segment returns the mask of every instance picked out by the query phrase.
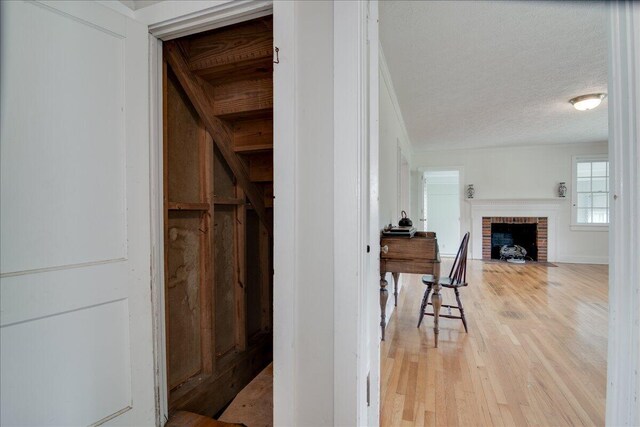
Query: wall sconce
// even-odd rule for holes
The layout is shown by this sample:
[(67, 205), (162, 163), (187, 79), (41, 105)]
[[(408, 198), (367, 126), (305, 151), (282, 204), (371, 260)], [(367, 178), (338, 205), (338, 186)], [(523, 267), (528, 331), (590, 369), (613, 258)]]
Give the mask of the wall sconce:
[(566, 196), (567, 190), (566, 183), (564, 182), (560, 182), (558, 188), (558, 197), (563, 198), (567, 197)]
[(475, 190), (473, 184), (470, 184), (467, 186), (466, 193), (468, 199), (472, 199), (474, 198)]

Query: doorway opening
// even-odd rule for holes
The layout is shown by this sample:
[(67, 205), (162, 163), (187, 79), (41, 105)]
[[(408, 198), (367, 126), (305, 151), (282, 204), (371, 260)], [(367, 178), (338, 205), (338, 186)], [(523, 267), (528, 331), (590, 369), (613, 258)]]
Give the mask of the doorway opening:
[(455, 256), (460, 240), (460, 170), (439, 170), (437, 171), (425, 171), (423, 177), (423, 187), (424, 191), (423, 200), (424, 204), (423, 208), (425, 213), (424, 230), (434, 231), (438, 237), (439, 250), (443, 256)]
[[(179, 411), (187, 411), (229, 422), (251, 424), (251, 417), (260, 416), (262, 424), (272, 424), (272, 371), (269, 367), (273, 357), (273, 51), (273, 18), (268, 16), (165, 42), (163, 54), (163, 113), (166, 366), (169, 417)], [(236, 403), (235, 399), (248, 399), (252, 393), (241, 393), (250, 385), (259, 388), (258, 398)]]
[[(434, 232), (442, 259), (438, 279), (423, 278), (429, 271), (400, 271), (402, 286), (381, 347), (381, 371), (391, 373), (381, 381), (381, 425), (418, 424), (531, 424), (536, 417), (551, 425), (582, 416), (584, 423), (605, 424), (605, 400), (616, 402), (611, 390), (629, 390), (627, 377), (611, 367), (626, 363), (610, 343), (621, 343), (626, 349), (635, 342), (617, 319), (630, 319), (624, 300), (631, 294), (621, 289), (618, 273), (624, 269), (617, 255), (634, 251), (629, 245), (617, 245), (619, 230), (626, 228), (631, 210), (622, 201), (630, 162), (616, 162), (633, 152), (629, 130), (627, 87), (616, 80), (632, 79), (627, 57), (631, 7), (626, 3), (616, 17), (614, 6), (595, 3), (394, 2), (380, 2), (380, 46), (389, 69), (387, 89), (397, 92), (395, 112), (381, 103), (380, 135), (406, 134), (412, 148), (411, 167), (422, 172), (423, 184), (416, 198), (424, 212), (425, 232)], [(624, 171), (609, 183), (606, 171), (576, 173), (576, 159), (582, 158), (603, 165), (609, 160)], [(599, 107), (583, 113), (568, 101), (579, 94), (613, 92)], [(488, 374), (506, 412), (480, 420), (496, 399), (477, 387)], [(605, 228), (578, 214), (596, 209), (605, 220), (609, 208), (613, 237)], [(463, 265), (443, 255), (465, 254), (466, 243), (472, 254)], [(529, 378), (534, 378), (550, 400), (532, 393)], [(584, 120), (594, 127), (588, 138), (579, 135)], [(498, 262), (495, 258), (532, 261), (525, 264)], [(583, 67), (590, 60), (589, 75), (570, 72)], [(424, 313), (435, 315), (432, 323), (420, 323)], [(434, 283), (448, 285), (434, 298)], [(530, 368), (541, 363), (550, 368), (546, 373)], [(577, 391), (572, 395), (562, 393), (569, 383)], [(485, 328), (491, 323), (500, 324), (501, 332)], [(464, 305), (465, 325), (456, 318)], [(610, 259), (614, 280), (608, 290)], [(553, 412), (537, 411), (552, 402)], [(409, 258), (410, 250), (391, 254)], [(537, 20), (522, 21), (523, 13)], [(381, 137), (381, 154), (387, 142)], [(624, 114), (607, 116), (608, 110)], [(446, 407), (437, 406), (445, 397)], [(590, 34), (579, 31), (588, 26)], [(460, 240), (469, 231), (469, 240)]]

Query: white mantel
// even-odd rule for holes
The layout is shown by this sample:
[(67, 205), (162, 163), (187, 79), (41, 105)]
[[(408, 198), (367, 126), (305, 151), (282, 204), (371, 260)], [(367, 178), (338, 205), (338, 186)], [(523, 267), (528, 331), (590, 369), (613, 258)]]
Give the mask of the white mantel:
[(521, 198), (517, 199), (465, 199), (471, 205), (471, 255), (472, 259), (482, 259), (482, 217), (548, 217), (547, 255), (548, 262), (553, 262), (557, 261), (557, 245), (558, 211), (562, 203), (568, 203), (568, 199), (564, 198), (548, 198), (534, 199)]

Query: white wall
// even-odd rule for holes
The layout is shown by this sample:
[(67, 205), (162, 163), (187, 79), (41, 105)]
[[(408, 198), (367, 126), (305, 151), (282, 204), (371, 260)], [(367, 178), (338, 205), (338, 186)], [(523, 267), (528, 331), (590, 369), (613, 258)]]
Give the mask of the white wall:
[(295, 74), (297, 129), (296, 133), (297, 147), (296, 157), (297, 171), (295, 217), (297, 255), (295, 261), (297, 268), (296, 301), (295, 306), (299, 308), (295, 316), (295, 351), (294, 372), (295, 407), (294, 424), (300, 426), (333, 425), (334, 415), (334, 326), (333, 247), (334, 243), (333, 168), (333, 113), (333, 5), (330, 1), (295, 2), (296, 37), (295, 42), (296, 67)]
[[(591, 263), (608, 263), (608, 231), (572, 231), (570, 227), (571, 220), (572, 156), (576, 155), (599, 154), (607, 153), (607, 142), (600, 143), (582, 144), (548, 145), (533, 147), (489, 148), (479, 149), (430, 151), (419, 152), (414, 155), (413, 164), (416, 168), (457, 166), (463, 168), (464, 185), (473, 184), (476, 190), (475, 199), (557, 198), (557, 187), (560, 181), (567, 182), (568, 196), (560, 205), (558, 224), (557, 262)], [(470, 230), (470, 206), (466, 203), (462, 203), (461, 222), (463, 231)]]
[[(390, 223), (397, 225), (401, 210), (405, 210), (410, 214), (416, 210), (410, 207), (400, 207), (398, 190), (400, 186), (398, 181), (400, 160), (398, 150), (398, 146), (412, 169), (412, 161), (413, 151), (410, 143), (384, 56), (380, 46), (379, 121), (380, 125), (379, 148), (379, 215), (380, 229)], [(387, 274), (389, 296), (386, 313), (388, 322), (394, 308), (393, 290), (394, 286), (392, 275)], [(411, 193), (415, 179), (410, 179), (408, 193), (405, 199), (410, 200), (409, 204), (413, 206)], [(419, 228), (419, 217), (410, 216), (415, 226)], [(401, 289), (403, 281), (401, 274), (398, 287)]]
[[(377, 332), (377, 322), (365, 324), (371, 305), (366, 304), (377, 291), (378, 275), (375, 270), (363, 271), (370, 258), (364, 248), (369, 241), (369, 224), (364, 217), (369, 198), (365, 162), (368, 142), (377, 151), (377, 138), (369, 133), (367, 111), (360, 111), (368, 96), (348, 89), (367, 84), (368, 73), (360, 67), (366, 56), (367, 37), (361, 32), (368, 16), (375, 22), (377, 4), (368, 5), (363, 2), (315, 2), (294, 2), (293, 21), (295, 25), (295, 99), (296, 131), (295, 160), (296, 168), (294, 218), (292, 226), (295, 232), (295, 312), (291, 327), (295, 328), (294, 360), (286, 367), (294, 371), (293, 386), (294, 416), (290, 423), (279, 424), (300, 426), (367, 425), (366, 380), (369, 373), (379, 370), (378, 357), (373, 357), (375, 368), (369, 365), (370, 352), (363, 346), (369, 333)], [(376, 372), (372, 377), (372, 394), (376, 394), (379, 386)], [(368, 35), (377, 46), (377, 30)], [(371, 190), (376, 195), (375, 182)], [(372, 141), (365, 140), (370, 134)]]
[(422, 180), (422, 172), (415, 170), (411, 170), (410, 191), (410, 217), (418, 231), (427, 231), (423, 228), (425, 223), (420, 220), (425, 217), (423, 211), (422, 196), (423, 189)]
[(381, 228), (390, 223), (396, 224), (400, 216), (400, 209), (398, 205), (398, 167), (399, 163), (398, 154), (398, 145), (411, 168), (413, 153), (397, 101), (395, 93), (381, 48), (380, 49), (380, 109), (379, 113), (380, 129), (379, 162), (379, 203), (380, 211), (379, 218)]

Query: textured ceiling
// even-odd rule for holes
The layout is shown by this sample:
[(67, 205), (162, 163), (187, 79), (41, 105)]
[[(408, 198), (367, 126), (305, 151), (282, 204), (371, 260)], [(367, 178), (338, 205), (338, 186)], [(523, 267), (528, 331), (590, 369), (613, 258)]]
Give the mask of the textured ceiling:
[(569, 98), (593, 92), (607, 92), (607, 53), (606, 10), (603, 3), (556, 2), (412, 1), (382, 1), (380, 5), (380, 36), (383, 49), (409, 136), (415, 149), (469, 148), (474, 147), (569, 143), (603, 141), (607, 139), (607, 99), (595, 110), (579, 112), (568, 103)]

